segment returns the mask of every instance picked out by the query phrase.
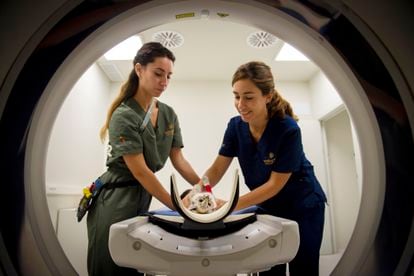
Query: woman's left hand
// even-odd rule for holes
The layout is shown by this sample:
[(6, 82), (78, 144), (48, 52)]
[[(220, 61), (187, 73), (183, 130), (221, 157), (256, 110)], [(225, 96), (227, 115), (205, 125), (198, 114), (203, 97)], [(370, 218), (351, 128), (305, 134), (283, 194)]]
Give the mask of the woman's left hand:
[(182, 200), (182, 202), (185, 208), (189, 208), (191, 201), (191, 192), (187, 194)]

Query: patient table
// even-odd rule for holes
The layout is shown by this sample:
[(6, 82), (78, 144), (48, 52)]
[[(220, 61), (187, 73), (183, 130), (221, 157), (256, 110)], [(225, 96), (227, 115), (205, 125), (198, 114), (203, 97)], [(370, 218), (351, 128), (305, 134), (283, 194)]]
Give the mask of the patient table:
[(275, 265), (289, 262), (296, 255), (299, 245), (299, 234), (297, 222), (269, 215), (261, 215), (253, 213), (232, 212), (237, 203), (239, 188), (238, 173), (236, 171), (231, 198), (221, 209), (209, 214), (196, 214), (184, 207), (179, 197), (174, 175), (171, 176), (171, 197), (178, 212), (152, 212), (144, 216), (140, 216), (113, 224), (110, 229), (109, 242), (109, 249), (114, 262), (120, 266), (134, 268), (141, 272), (153, 275), (190, 276), (235, 275), (242, 272), (248, 274), (266, 270)]

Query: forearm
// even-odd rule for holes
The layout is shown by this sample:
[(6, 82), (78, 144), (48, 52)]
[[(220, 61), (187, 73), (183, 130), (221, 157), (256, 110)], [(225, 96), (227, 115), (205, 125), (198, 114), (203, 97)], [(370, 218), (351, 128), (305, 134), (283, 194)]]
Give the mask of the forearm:
[(235, 210), (238, 210), (246, 208), (250, 206), (256, 205), (261, 203), (265, 201), (275, 195), (276, 194), (275, 190), (263, 185), (254, 190), (239, 197)]
[(291, 174), (292, 173), (278, 173), (272, 172), (271, 176), (267, 182), (253, 190), (247, 193), (240, 197), (237, 204), (235, 209), (238, 210), (249, 207), (250, 206), (259, 204), (267, 200), (276, 195), (280, 192), (287, 182)]
[(200, 180), (200, 178), (188, 161), (185, 159), (181, 151), (181, 149), (175, 148), (174, 147), (171, 151), (170, 155), (170, 159), (174, 167), (186, 181), (192, 185), (193, 185), (197, 184)]
[(149, 193), (155, 197), (169, 208), (174, 209), (171, 198), (168, 192), (164, 188), (155, 175), (148, 167), (146, 164), (143, 154), (135, 154), (131, 155), (124, 155), (123, 157), (129, 169), (133, 175)]
[(211, 166), (211, 167), (207, 169), (205, 173), (203, 175), (207, 176), (209, 180), (211, 186), (213, 187), (220, 181), (224, 174), (225, 173), (221, 173), (221, 172), (217, 167)]
[(232, 158), (219, 155), (215, 160), (212, 165), (208, 168), (204, 174), (206, 176), (209, 178), (210, 185), (213, 187), (219, 182), (227, 170), (230, 165), (232, 161)]
[(158, 200), (171, 209), (175, 209), (171, 199), (170, 194), (166, 191), (162, 185), (153, 173), (152, 171), (143, 169), (145, 170), (140, 170), (140, 172), (138, 173), (134, 173), (134, 176), (149, 193), (158, 199)]
[(186, 181), (192, 185), (193, 185), (197, 184), (200, 180), (200, 178), (193, 168), (192, 167), (187, 160), (183, 159), (179, 164), (180, 165), (174, 165), (174, 167)]

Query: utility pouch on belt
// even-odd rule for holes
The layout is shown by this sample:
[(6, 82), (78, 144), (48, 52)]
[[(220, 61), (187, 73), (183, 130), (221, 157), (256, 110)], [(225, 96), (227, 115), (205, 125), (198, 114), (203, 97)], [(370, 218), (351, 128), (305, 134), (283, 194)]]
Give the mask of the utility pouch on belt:
[(77, 214), (77, 218), (78, 222), (80, 222), (87, 212), (93, 205), (96, 199), (101, 191), (103, 187), (103, 183), (101, 182), (99, 178), (93, 182), (89, 187), (85, 187), (83, 190), (83, 196), (80, 201), (78, 205)]

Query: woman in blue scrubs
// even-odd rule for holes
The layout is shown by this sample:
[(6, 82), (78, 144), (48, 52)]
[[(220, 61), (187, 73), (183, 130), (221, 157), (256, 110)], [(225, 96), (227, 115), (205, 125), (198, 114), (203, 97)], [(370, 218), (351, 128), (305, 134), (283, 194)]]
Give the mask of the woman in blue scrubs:
[[(230, 165), (233, 158), (237, 156), (246, 184), (249, 188), (250, 192), (240, 197), (236, 209), (240, 209), (255, 205), (259, 206), (261, 212), (293, 220), (299, 224), (300, 242), (299, 250), (296, 256), (289, 264), (290, 276), (319, 275), (319, 253), (322, 240), (324, 221), (324, 212), (326, 197), (314, 173), (313, 167), (304, 154), (300, 129), (297, 123), (297, 118), (290, 105), (275, 89), (273, 76), (270, 67), (261, 62), (250, 62), (240, 66), (233, 76), (232, 83), (235, 106), (240, 115), (233, 118), (229, 121), (219, 153), (214, 162), (205, 174), (209, 178), (211, 186), (217, 184)], [(287, 265), (279, 265), (259, 275), (285, 275)]]

